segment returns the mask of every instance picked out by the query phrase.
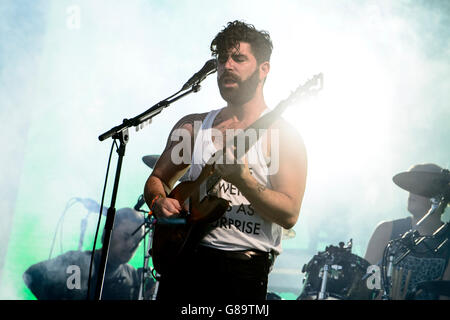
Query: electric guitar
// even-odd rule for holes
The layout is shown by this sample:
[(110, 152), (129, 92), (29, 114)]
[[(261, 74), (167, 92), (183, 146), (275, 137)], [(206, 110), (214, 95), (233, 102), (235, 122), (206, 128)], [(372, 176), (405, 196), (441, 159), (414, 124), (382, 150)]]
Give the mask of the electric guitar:
[[(180, 182), (167, 197), (177, 199), (181, 205), (188, 201), (189, 211), (182, 211), (177, 219), (167, 219), (163, 222), (157, 222), (154, 227), (151, 253), (154, 267), (160, 275), (170, 268), (177, 268), (177, 262), (179, 257), (193, 249), (207, 232), (209, 224), (219, 219), (226, 211), (229, 206), (228, 201), (208, 193), (222, 178), (214, 169), (214, 155), (207, 163), (196, 180)], [(240, 135), (245, 135), (248, 130), (268, 129), (281, 115), (288, 106), (304, 98), (314, 95), (323, 88), (323, 75), (319, 73), (291, 93), (288, 98), (280, 102), (275, 108), (258, 119), (242, 132), (233, 138), (235, 143)], [(248, 143), (245, 147), (245, 154), (252, 145)], [(226, 147), (224, 147), (222, 155), (226, 153)], [(179, 224), (180, 218), (184, 223)], [(231, 145), (226, 142), (226, 146)]]

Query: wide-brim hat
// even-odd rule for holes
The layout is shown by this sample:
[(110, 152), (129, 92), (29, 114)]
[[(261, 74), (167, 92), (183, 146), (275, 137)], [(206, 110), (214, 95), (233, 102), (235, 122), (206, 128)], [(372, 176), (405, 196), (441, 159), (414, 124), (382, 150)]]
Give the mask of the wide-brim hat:
[(434, 197), (447, 192), (450, 187), (450, 174), (448, 170), (443, 170), (439, 165), (428, 163), (426, 164), (420, 164), (412, 166), (408, 171), (396, 174), (393, 178), (394, 183), (401, 188), (414, 194), (430, 198)]

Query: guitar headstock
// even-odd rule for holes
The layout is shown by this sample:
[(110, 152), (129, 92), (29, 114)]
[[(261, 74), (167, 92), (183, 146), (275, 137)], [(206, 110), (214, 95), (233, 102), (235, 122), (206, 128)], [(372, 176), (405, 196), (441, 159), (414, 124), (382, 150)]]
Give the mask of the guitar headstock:
[(298, 87), (290, 94), (288, 98), (283, 101), (283, 105), (285, 103), (293, 103), (304, 98), (316, 95), (317, 93), (323, 89), (323, 73), (318, 73), (320, 74), (315, 75), (310, 79), (303, 84)]

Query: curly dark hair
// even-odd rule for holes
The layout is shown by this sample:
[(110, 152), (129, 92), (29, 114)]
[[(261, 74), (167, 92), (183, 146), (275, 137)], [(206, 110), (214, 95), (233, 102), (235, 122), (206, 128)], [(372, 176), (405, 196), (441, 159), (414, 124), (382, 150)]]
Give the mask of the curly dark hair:
[(254, 55), (259, 65), (260, 64), (266, 61), (270, 61), (270, 57), (272, 52), (273, 46), (269, 33), (267, 31), (257, 30), (253, 25), (240, 21), (236, 20), (232, 22), (228, 22), (227, 26), (218, 33), (211, 43), (210, 48), (214, 57), (227, 54), (229, 49), (234, 48), (239, 49), (239, 42), (246, 42), (250, 44)]

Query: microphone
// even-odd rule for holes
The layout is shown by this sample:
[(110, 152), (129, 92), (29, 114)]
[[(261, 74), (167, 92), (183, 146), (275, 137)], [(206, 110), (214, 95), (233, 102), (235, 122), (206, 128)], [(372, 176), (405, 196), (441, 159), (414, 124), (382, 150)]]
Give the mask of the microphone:
[(134, 205), (134, 210), (139, 211), (144, 204), (145, 204), (145, 200), (143, 196), (143, 193), (138, 199), (138, 200), (135, 206)]
[(186, 90), (197, 82), (200, 82), (210, 74), (215, 72), (217, 68), (217, 63), (215, 58), (207, 61), (201, 70), (196, 73), (183, 85), (182, 90)]

